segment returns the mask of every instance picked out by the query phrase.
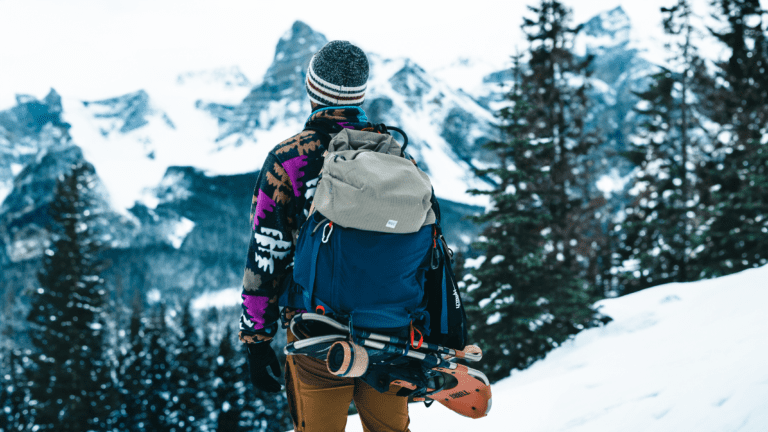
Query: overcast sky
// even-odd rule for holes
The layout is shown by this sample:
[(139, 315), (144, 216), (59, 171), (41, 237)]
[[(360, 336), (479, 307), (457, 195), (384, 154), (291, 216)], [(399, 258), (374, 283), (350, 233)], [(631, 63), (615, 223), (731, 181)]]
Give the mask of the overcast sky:
[[(430, 71), (462, 57), (474, 57), (502, 68), (517, 46), (522, 47), (520, 26), (527, 4), (538, 3), (533, 0), (420, 1), (416, 0), (362, 1), (332, 1), (155, 0), (0, 0), (0, 109), (8, 108), (13, 93), (30, 93), (41, 98), (50, 87), (83, 99), (112, 96), (140, 88), (145, 83), (163, 76), (173, 77), (185, 71), (236, 65), (253, 81), (259, 81), (272, 60), (276, 43), (295, 20), (302, 20), (331, 39), (351, 40), (365, 50), (389, 57), (409, 57)], [(659, 5), (668, 5), (675, 0), (565, 0), (574, 10), (575, 22), (582, 22), (602, 11), (622, 5), (638, 29), (659, 28)], [(705, 12), (708, 0), (693, 0), (698, 9)]]

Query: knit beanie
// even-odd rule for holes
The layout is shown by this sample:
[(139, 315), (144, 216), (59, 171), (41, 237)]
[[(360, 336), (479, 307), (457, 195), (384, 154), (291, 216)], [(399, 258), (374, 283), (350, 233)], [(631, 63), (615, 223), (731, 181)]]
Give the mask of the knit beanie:
[(358, 47), (346, 41), (330, 41), (312, 57), (309, 64), (306, 81), (306, 87), (309, 98), (314, 103), (325, 106), (360, 106), (364, 100), (369, 72), (369, 65), (365, 53)]

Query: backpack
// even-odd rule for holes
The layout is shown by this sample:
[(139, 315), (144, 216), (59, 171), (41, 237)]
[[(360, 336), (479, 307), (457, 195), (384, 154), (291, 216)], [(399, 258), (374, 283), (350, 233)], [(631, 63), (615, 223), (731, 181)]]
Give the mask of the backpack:
[(468, 342), (466, 314), (452, 267), (453, 261), (453, 252), (448, 246), (442, 233), (441, 224), (441, 214), (438, 199), (432, 194), (432, 208), (436, 217), (435, 225), (437, 242), (434, 250), (439, 256), (432, 258), (432, 264), (430, 269), (427, 273), (425, 288), (425, 295), (429, 299), (426, 311), (431, 319), (430, 324), (424, 335), (424, 341), (463, 351)]
[(280, 305), (329, 315), (348, 322), (349, 326), (393, 334), (416, 328), (426, 341), (460, 349), (466, 345), (466, 318), (450, 263), (450, 252), (442, 236), (439, 206), (428, 177), (406, 155), (407, 138), (403, 132), (395, 128), (406, 139), (402, 148), (387, 131), (387, 126), (380, 125), (376, 128), (384, 133), (344, 129), (332, 136), (325, 130), (318, 130), (327, 141), (324, 162), (309, 215), (301, 227), (296, 245), (293, 273), (280, 299)]

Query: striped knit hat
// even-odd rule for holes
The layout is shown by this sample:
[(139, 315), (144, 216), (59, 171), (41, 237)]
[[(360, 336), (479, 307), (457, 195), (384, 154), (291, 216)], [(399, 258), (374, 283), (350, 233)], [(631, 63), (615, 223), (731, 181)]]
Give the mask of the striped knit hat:
[(365, 53), (359, 48), (346, 41), (330, 41), (312, 57), (307, 71), (306, 88), (311, 101), (322, 106), (360, 106), (364, 100), (369, 72), (369, 65)]

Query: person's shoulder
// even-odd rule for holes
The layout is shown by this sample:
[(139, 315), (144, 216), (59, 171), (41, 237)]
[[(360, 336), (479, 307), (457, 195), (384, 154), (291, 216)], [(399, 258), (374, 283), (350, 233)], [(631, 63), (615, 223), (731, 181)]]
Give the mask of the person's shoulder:
[(320, 134), (313, 130), (304, 130), (283, 141), (274, 147), (271, 153), (281, 162), (292, 159), (296, 157), (313, 155), (316, 153), (322, 153), (322, 138)]

